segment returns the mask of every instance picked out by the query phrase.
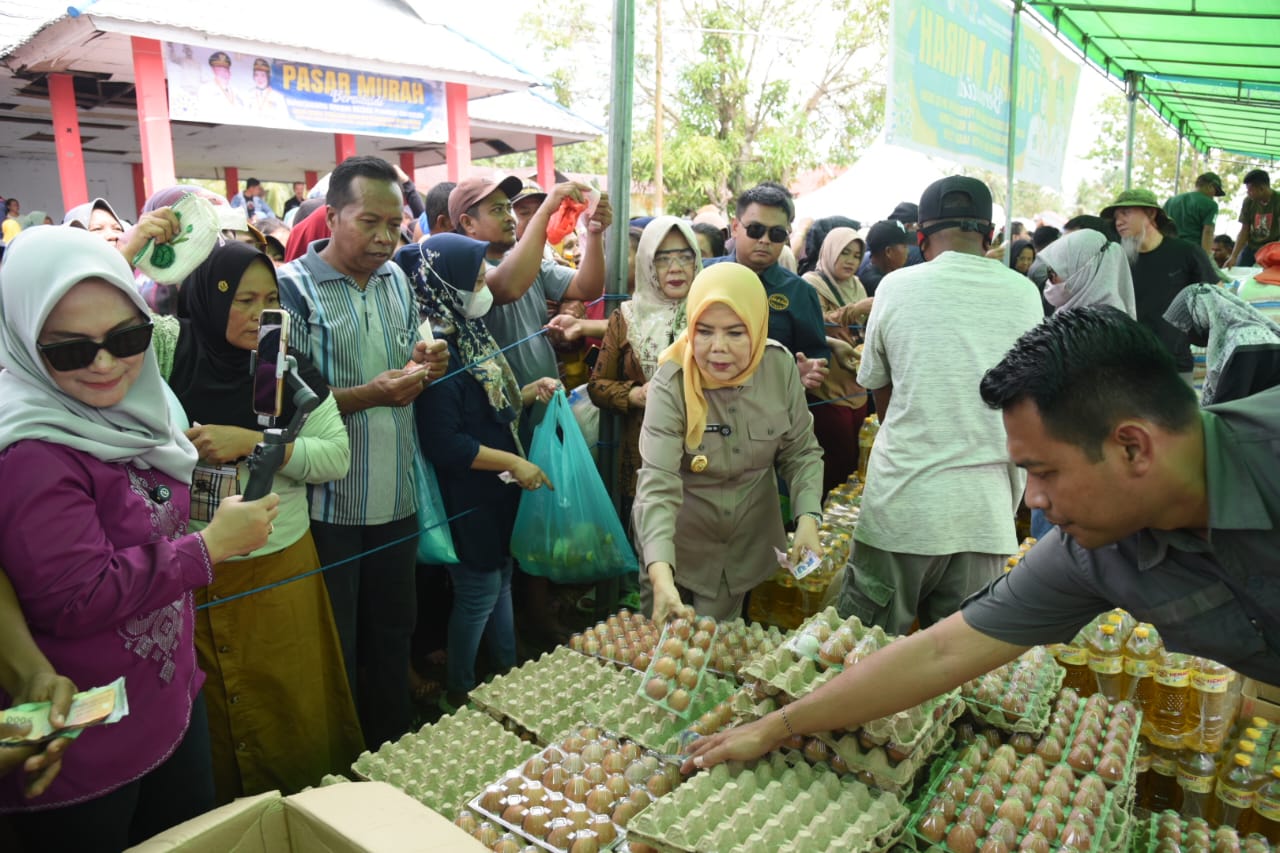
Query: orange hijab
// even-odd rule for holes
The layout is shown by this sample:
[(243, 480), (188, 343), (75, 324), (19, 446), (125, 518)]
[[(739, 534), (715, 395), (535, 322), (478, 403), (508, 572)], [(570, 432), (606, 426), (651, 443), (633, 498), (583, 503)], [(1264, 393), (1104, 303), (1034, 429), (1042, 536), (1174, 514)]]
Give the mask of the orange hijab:
[[(684, 331), (660, 356), (659, 364), (674, 360), (682, 365), (686, 413), (686, 447), (692, 451), (701, 444), (706, 427), (707, 407), (704, 391), (741, 385), (756, 371), (763, 357), (767, 340), (769, 311), (765, 290), (757, 275), (745, 266), (731, 262), (723, 262), (707, 267), (695, 277), (686, 300), (688, 323)], [(725, 304), (746, 324), (751, 343), (751, 358), (746, 368), (731, 380), (721, 382), (705, 374), (694, 360), (693, 340), (700, 317), (707, 308), (716, 303)]]

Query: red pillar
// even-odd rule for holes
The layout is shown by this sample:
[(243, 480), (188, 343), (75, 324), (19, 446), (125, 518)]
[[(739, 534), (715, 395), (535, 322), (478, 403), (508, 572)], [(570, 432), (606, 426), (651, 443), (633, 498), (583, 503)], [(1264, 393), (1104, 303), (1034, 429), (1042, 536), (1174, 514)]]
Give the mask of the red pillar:
[(537, 181), (545, 189), (551, 189), (555, 183), (554, 156), (553, 141), (550, 135), (539, 134), (535, 136), (537, 164)]
[(399, 153), (399, 164), (402, 171), (412, 180), (416, 181), (415, 171), (416, 171), (415, 157), (413, 151), (403, 151)]
[(131, 163), (134, 191), (135, 195), (134, 216), (129, 218), (136, 218), (144, 205), (148, 196), (146, 190), (144, 174), (144, 166), (140, 163)]
[(335, 163), (340, 164), (346, 159), (356, 155), (356, 144), (354, 134), (348, 134), (334, 133), (335, 155)]
[(48, 83), (62, 196), (64, 209), (68, 209), (88, 201), (86, 177), (72, 76), (64, 73), (48, 74)]
[(304, 173), (304, 179), (306, 187), (308, 191), (315, 186), (319, 179), (318, 172), (314, 170), (306, 170)]
[(144, 178), (144, 195), (148, 196), (156, 191), (177, 184), (169, 116), (164, 60), (160, 41), (135, 36), (131, 38), (135, 76), (135, 97), (137, 106)]
[(224, 168), (225, 192), (225, 197), (229, 200), (239, 192), (238, 167), (233, 167), (229, 166)]
[(458, 182), (467, 176), (471, 162), (470, 138), (468, 104), (468, 92), (466, 84), (454, 83), (446, 83), (446, 94), (448, 133), (446, 152), (448, 181)]

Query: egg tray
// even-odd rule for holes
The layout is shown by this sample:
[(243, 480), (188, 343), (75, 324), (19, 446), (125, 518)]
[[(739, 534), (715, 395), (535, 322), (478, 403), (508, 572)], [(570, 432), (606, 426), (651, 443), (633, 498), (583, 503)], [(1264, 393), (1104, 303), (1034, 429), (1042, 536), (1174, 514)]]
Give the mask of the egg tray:
[[(737, 689), (735, 681), (706, 674), (686, 716), (676, 715), (662, 709), (649, 700), (637, 695), (632, 689), (611, 706), (601, 709), (595, 718), (606, 728), (659, 753), (677, 756), (690, 738), (690, 720), (696, 720), (729, 699)], [(633, 679), (637, 686), (643, 683), (643, 675), (633, 670), (624, 673), (625, 677)]]
[(562, 646), (471, 690), (470, 700), (498, 720), (528, 732), (541, 744), (548, 744), (580, 719), (596, 717), (600, 709), (609, 708), (634, 689), (634, 684), (615, 666), (602, 664)]
[[(755, 622), (746, 623), (741, 617), (722, 622), (708, 661), (707, 671), (722, 678), (731, 678), (741, 682), (746, 679), (741, 670), (748, 662), (758, 656), (767, 654), (785, 641), (785, 635), (775, 626), (765, 626)], [(727, 638), (735, 634), (738, 629), (743, 629), (748, 635), (747, 640), (751, 647), (751, 652), (743, 655), (732, 654), (734, 660), (731, 666), (716, 666), (717, 661), (730, 652), (726, 647)]]
[[(555, 853), (565, 853), (576, 839), (571, 837), (568, 845), (558, 846), (545, 838), (539, 838), (486, 803), (492, 792), (504, 791), (504, 796), (528, 796), (528, 785), (533, 782), (542, 792), (542, 799), (536, 802), (531, 799), (526, 805), (546, 804), (555, 809), (570, 802), (582, 805), (588, 815), (607, 814), (590, 807), (588, 795), (602, 789), (605, 783), (591, 781), (593, 768), (604, 781), (616, 775), (628, 786), (628, 794), (615, 793), (607, 807), (614, 838), (598, 846), (600, 850), (615, 849), (625, 840), (629, 818), (683, 782), (678, 769), (661, 756), (620, 739), (601, 727), (580, 725), (558, 740), (507, 771), (468, 800), (465, 806), (472, 812), (513, 834), (525, 842)], [(570, 795), (564, 783), (558, 791), (544, 776), (554, 766), (566, 767), (573, 761), (583, 769), (569, 769), (568, 775), (585, 777), (591, 787), (583, 791), (581, 801)], [(632, 750), (636, 757), (610, 773), (606, 754), (604, 763), (587, 760), (587, 753), (593, 743), (605, 749)], [(620, 817), (617, 811), (624, 798), (637, 796), (638, 791), (643, 793), (642, 800), (647, 800), (626, 817)], [(663, 777), (662, 786), (655, 788), (655, 777)]]
[[(1106, 791), (1102, 804), (1095, 813), (1096, 824), (1090, 847), (1079, 853), (1112, 853), (1126, 849), (1130, 833), (1131, 815), (1134, 793), (1132, 786), (1109, 788), (1104, 787)], [(974, 853), (970, 850), (958, 851), (949, 846), (944, 839), (936, 842), (921, 832), (920, 825), (929, 813), (935, 797), (944, 790), (948, 779), (959, 766), (965, 753), (964, 747), (941, 759), (941, 768), (935, 771), (927, 788), (912, 804), (912, 811), (908, 826), (908, 834), (916, 851), (945, 851), (949, 853)], [(1018, 829), (1016, 844), (1020, 845), (1029, 831), (1030, 818), (1042, 799), (1038, 790), (1032, 797), (1032, 807), (1027, 812), (1028, 822)], [(963, 794), (966, 799), (971, 796), (986, 764), (974, 771), (975, 783), (967, 786)], [(1064, 804), (1064, 821), (1056, 825), (1059, 838), (1072, 808), (1069, 804)], [(1084, 777), (1072, 774), (1074, 782), (1070, 792), (1074, 799)], [(1003, 800), (1007, 786), (997, 792), (997, 811)], [(985, 828), (990, 828), (997, 818), (997, 812), (993, 812), (986, 821)], [(1049, 843), (1052, 849), (1058, 849), (1059, 843), (1057, 837)], [(985, 835), (979, 838), (975, 850), (982, 846)], [(957, 815), (964, 806), (963, 802), (957, 802)], [(1046, 778), (1052, 767), (1046, 766)]]
[(668, 796), (659, 799), (637, 816), (628, 827), (628, 837), (669, 853), (710, 850), (726, 853), (733, 851), (804, 851), (836, 850), (863, 853), (888, 850), (901, 835), (910, 814), (895, 795), (873, 790), (850, 777), (842, 778), (825, 767), (814, 767), (794, 757), (776, 753), (747, 765), (732, 761), (698, 774)]
[(838, 755), (853, 772), (869, 774), (879, 789), (894, 792), (910, 792), (920, 770), (925, 767), (933, 756), (947, 748), (955, 736), (951, 724), (964, 711), (964, 704), (953, 694), (946, 694), (948, 703), (937, 705), (941, 709), (933, 724), (919, 731), (910, 744), (901, 746), (906, 756), (896, 761), (891, 759), (887, 748), (880, 745), (867, 750), (854, 733), (842, 733), (838, 736), (830, 732), (818, 733), (818, 737)]
[(487, 714), (464, 707), (435, 723), (404, 735), (396, 741), (388, 741), (375, 753), (363, 752), (351, 767), (353, 772), (360, 780), (387, 782), (428, 807), (452, 819), (464, 802), (502, 770), (535, 754), (539, 748), (507, 731)]
[(638, 613), (623, 609), (574, 636), (565, 645), (573, 651), (600, 662), (619, 667), (635, 669), (633, 665), (636, 655), (643, 653), (651, 656), (658, 641), (655, 633), (654, 644), (644, 644), (632, 648), (633, 654), (630, 660), (607, 656), (600, 652), (589, 652), (579, 646), (585, 642), (587, 631), (598, 633), (602, 630), (609, 631), (608, 620), (625, 621), (628, 625), (621, 627), (622, 631), (638, 629), (641, 625), (656, 630), (651, 620)]
[[(1136, 777), (1136, 762), (1143, 716), (1141, 710), (1135, 709), (1135, 717), (1123, 765), (1123, 771), (1115, 780), (1103, 777), (1108, 786), (1122, 786), (1133, 787)], [(1074, 743), (1085, 712), (1087, 700), (1082, 700), (1073, 718), (1064, 747), (1063, 762), (1065, 763), (1071, 747)], [(1078, 775), (1095, 771), (1100, 756), (1095, 756), (1094, 767), (1084, 770), (1072, 768)], [(1103, 720), (1104, 728), (1109, 725), (1112, 718), (1111, 704)]]
[(971, 687), (980, 678), (962, 685), (961, 692), (974, 717), (988, 725), (1008, 731), (1042, 734), (1048, 724), (1052, 699), (1059, 691), (1066, 673), (1054, 660), (1052, 654), (1043, 647), (1036, 647), (1014, 661), (994, 671), (998, 673), (1004, 671), (1009, 676), (1004, 679), (1006, 687), (1015, 672), (1030, 669), (1035, 673), (1028, 694), (1029, 702), (1024, 711), (1018, 715), (1007, 711), (999, 705), (983, 701), (976, 696)]
[[(1136, 853), (1178, 853), (1190, 849), (1226, 849), (1239, 850), (1243, 853), (1275, 853), (1280, 850), (1280, 845), (1271, 845), (1264, 836), (1254, 833), (1243, 837), (1234, 826), (1211, 827), (1204, 820), (1190, 821), (1172, 809), (1155, 813), (1136, 823), (1130, 850)], [(1209, 833), (1209, 844), (1203, 848), (1186, 846), (1181, 840), (1193, 823), (1204, 824)], [(1177, 839), (1161, 837), (1161, 827), (1176, 823), (1178, 827)], [(1219, 839), (1226, 841), (1220, 848)]]
[[(635, 695), (663, 710), (683, 719), (687, 719), (703, 688), (706, 672), (718, 634), (719, 625), (709, 618), (701, 617), (695, 620), (678, 619), (667, 622), (664, 626), (651, 660)], [(696, 679), (692, 685), (681, 686), (675, 675), (665, 676), (657, 671), (658, 662), (667, 657), (674, 657), (677, 670), (690, 669), (695, 671)], [(710, 637), (706, 649), (702, 650), (702, 661), (696, 666), (686, 666), (688, 655), (696, 649), (691, 638), (697, 633), (709, 633)], [(686, 691), (689, 704), (681, 710), (671, 703), (671, 695), (681, 689)], [(667, 686), (667, 692), (661, 697), (656, 698), (648, 694), (649, 685), (663, 680)], [(683, 651), (678, 655), (670, 655), (665, 651), (669, 643), (683, 644)], [(683, 625), (689, 629), (689, 637), (680, 637), (677, 633), (678, 627)]]

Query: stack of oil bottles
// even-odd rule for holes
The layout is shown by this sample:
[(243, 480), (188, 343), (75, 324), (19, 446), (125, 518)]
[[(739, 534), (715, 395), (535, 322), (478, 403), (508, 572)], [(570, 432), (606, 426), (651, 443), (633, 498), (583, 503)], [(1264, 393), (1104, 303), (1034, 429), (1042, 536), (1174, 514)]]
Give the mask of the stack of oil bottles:
[(1242, 677), (1219, 662), (1165, 649), (1154, 626), (1135, 622), (1127, 612), (1109, 611), (1081, 630), (1072, 642), (1054, 647), (1054, 655), (1067, 673), (1062, 686), (1074, 688), (1083, 696), (1101, 692), (1110, 700), (1129, 699), (1143, 711), (1142, 739), (1136, 764), (1137, 780), (1136, 808), (1150, 812), (1173, 809), (1186, 818), (1203, 818), (1214, 826), (1234, 826), (1242, 836), (1256, 831), (1273, 843), (1280, 841), (1280, 738), (1275, 737), (1276, 725), (1260, 716), (1237, 720)]

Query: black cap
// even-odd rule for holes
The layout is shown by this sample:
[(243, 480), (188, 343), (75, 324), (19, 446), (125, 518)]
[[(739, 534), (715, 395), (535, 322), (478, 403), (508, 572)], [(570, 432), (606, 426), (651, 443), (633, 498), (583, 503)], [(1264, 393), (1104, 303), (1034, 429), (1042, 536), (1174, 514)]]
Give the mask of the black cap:
[(906, 223), (916, 223), (920, 221), (919, 216), (919, 208), (915, 203), (907, 202), (900, 202), (886, 219)]
[(869, 230), (866, 241), (868, 250), (873, 254), (879, 253), (894, 245), (908, 245), (911, 241), (902, 224), (895, 220), (885, 220), (873, 224)]
[[(924, 190), (919, 205), (919, 221), (923, 223), (938, 220), (977, 220), (990, 223), (992, 216), (992, 199), (990, 191), (985, 183), (975, 178), (963, 176), (951, 176), (936, 181)], [(961, 198), (952, 197), (944, 207), (943, 199), (952, 194), (962, 194)]]

